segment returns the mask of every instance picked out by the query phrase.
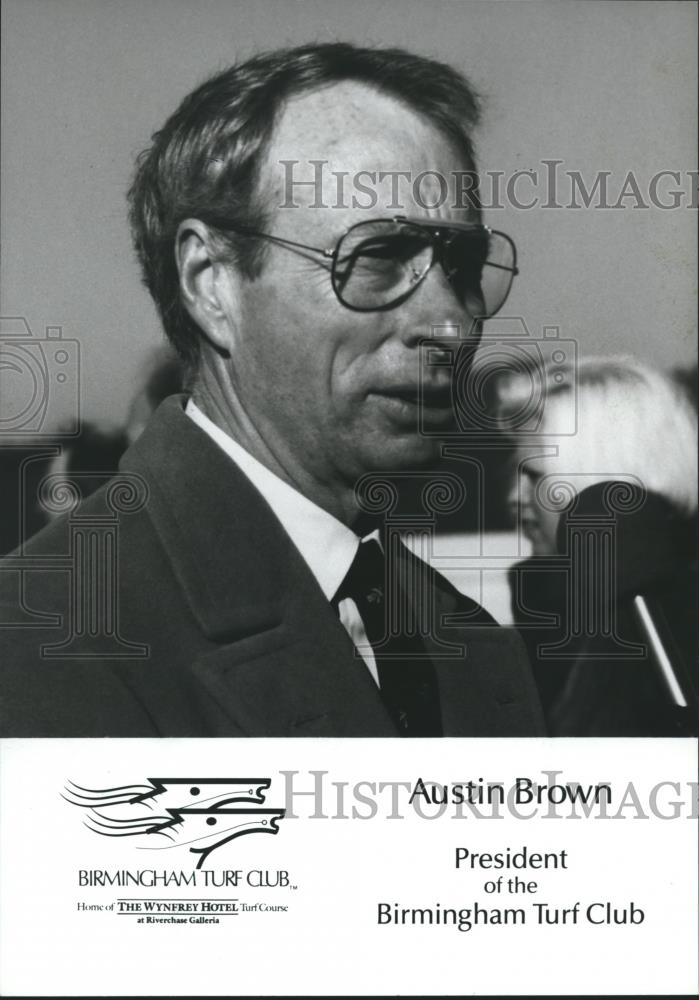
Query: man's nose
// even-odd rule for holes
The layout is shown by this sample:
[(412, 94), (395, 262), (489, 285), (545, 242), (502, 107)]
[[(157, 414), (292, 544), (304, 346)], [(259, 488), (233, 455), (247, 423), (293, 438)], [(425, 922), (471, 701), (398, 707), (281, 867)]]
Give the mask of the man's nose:
[(435, 263), (415, 292), (403, 305), (410, 317), (410, 322), (405, 324), (405, 334), (406, 340), (411, 337), (417, 340), (432, 338), (446, 347), (455, 346), (478, 335), (480, 328), (479, 317), (472, 316), (457, 296), (440, 265)]
[(514, 502), (522, 509), (531, 508), (534, 502), (535, 487), (531, 477), (521, 472), (515, 477), (508, 500)]
[(507, 494), (506, 501), (509, 508), (516, 510), (520, 503), (520, 486), (517, 475), (513, 475), (510, 481), (510, 485)]
[(522, 513), (529, 505), (529, 498), (526, 494), (526, 486), (524, 482), (525, 477), (520, 476), (515, 473), (512, 476), (506, 498), (506, 502), (508, 511), (513, 524), (519, 524)]

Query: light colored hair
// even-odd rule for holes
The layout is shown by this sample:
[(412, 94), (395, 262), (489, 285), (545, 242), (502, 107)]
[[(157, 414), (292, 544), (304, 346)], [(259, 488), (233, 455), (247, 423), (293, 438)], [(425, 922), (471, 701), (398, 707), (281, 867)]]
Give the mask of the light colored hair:
[[(697, 511), (697, 412), (684, 388), (672, 378), (633, 358), (627, 357), (595, 357), (580, 361), (576, 367), (549, 366), (542, 375), (545, 392), (541, 432), (546, 435), (545, 441), (558, 447), (558, 458), (543, 460), (555, 471), (596, 481), (603, 479), (636, 477), (646, 489), (664, 496), (681, 512), (690, 515)], [(500, 396), (500, 413), (506, 428), (508, 415), (521, 406), (521, 388), (511, 380)], [(577, 428), (573, 435), (557, 434), (556, 429), (570, 410), (577, 389)]]

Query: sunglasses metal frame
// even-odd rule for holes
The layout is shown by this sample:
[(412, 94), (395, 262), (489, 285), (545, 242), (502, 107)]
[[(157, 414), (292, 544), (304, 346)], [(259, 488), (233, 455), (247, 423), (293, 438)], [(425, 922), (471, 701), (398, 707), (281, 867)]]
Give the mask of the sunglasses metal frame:
[[(436, 262), (444, 267), (444, 249), (448, 246), (450, 234), (462, 232), (480, 232), (503, 238), (511, 246), (513, 263), (511, 267), (486, 260), (483, 265), (510, 272), (510, 283), (501, 303), (496, 310), (480, 318), (486, 319), (495, 315), (507, 299), (513, 278), (519, 274), (516, 247), (513, 240), (505, 233), (477, 223), (442, 222), (402, 216), (368, 220), (351, 225), (338, 239), (333, 248), (320, 248), (259, 231), (248, 227), (226, 224), (220, 227), (247, 236), (264, 239), (279, 245), (319, 254), (331, 262), (330, 273), (332, 288), (339, 302), (347, 309), (358, 312), (379, 312), (391, 310), (406, 301), (420, 286)], [(360, 227), (376, 224), (378, 221), (411, 226), (428, 232), (432, 246), (432, 255), (429, 265), (416, 278), (406, 290), (394, 299), (380, 306), (359, 306), (348, 303), (343, 297), (338, 285), (337, 268), (339, 248), (349, 233)]]

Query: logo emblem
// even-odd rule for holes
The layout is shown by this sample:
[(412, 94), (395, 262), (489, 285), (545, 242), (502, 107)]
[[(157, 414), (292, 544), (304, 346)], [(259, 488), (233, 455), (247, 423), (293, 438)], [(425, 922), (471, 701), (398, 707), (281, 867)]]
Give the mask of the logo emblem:
[(207, 857), (217, 848), (240, 836), (253, 833), (279, 833), (278, 822), (285, 816), (285, 809), (262, 806), (271, 783), (270, 778), (148, 778), (146, 783), (103, 789), (88, 789), (69, 781), (62, 796), (66, 801), (85, 810), (84, 825), (97, 834), (109, 837), (140, 837), (143, 841), (136, 846), (142, 849), (165, 850), (187, 846), (191, 854), (199, 856), (196, 868), (201, 868)]

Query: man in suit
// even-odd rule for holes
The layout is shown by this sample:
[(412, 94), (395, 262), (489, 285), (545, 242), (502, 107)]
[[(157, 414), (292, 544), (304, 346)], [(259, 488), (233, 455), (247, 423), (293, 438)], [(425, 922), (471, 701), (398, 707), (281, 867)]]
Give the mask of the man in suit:
[(477, 117), (477, 102), (464, 78), (445, 66), (398, 50), (376, 51), (342, 44), (310, 46), (262, 55), (217, 75), (186, 98), (141, 157), (130, 195), (132, 228), (144, 275), (168, 334), (186, 366), (190, 393), (167, 400), (122, 460), (119, 477), (26, 546), (3, 571), (5, 735), (137, 736), (349, 736), (532, 735), (540, 733), (540, 710), (520, 640), (396, 542), (396, 532), (370, 515), (405, 473), (425, 474), (440, 456), (440, 435), (454, 423), (452, 364), (424, 365), (425, 340), (439, 363), (458, 355), (462, 372), (477, 347), (481, 319), (501, 307), (516, 269), (512, 241), (481, 226), (473, 196), (464, 198), (464, 180), (475, 170), (470, 134)]

